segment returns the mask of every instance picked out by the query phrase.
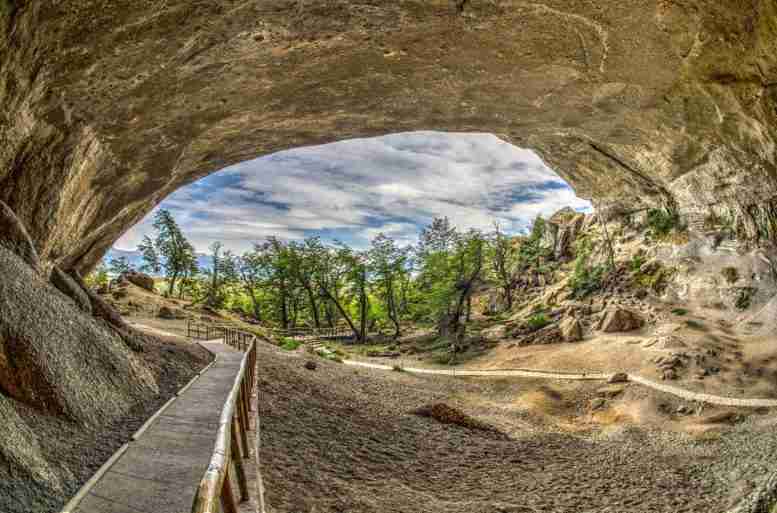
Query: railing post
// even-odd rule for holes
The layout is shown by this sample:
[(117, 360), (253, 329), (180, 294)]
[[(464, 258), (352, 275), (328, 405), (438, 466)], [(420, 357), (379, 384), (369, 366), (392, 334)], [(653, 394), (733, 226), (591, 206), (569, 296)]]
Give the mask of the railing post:
[[(248, 484), (241, 457), (240, 450), (238, 446), (239, 443), (235, 427), (235, 420), (233, 417), (233, 421), (231, 424), (231, 435), (233, 440), (232, 447), (232, 459), (234, 463), (241, 495), (241, 500), (246, 501), (249, 499)], [(242, 450), (244, 458), (249, 458), (250, 456), (249, 448), (244, 446)]]
[(229, 474), (229, 466), (228, 464), (226, 469), (221, 494), (221, 500), (224, 513), (238, 513), (238, 509), (235, 500), (231, 485)]

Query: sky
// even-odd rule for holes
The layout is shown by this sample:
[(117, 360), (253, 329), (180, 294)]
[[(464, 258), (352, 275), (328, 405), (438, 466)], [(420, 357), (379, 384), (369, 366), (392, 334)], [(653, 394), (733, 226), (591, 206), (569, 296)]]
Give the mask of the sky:
[[(366, 247), (370, 240), (382, 232), (405, 244), (414, 243), (421, 228), (437, 217), (447, 216), (459, 229), (475, 228), (492, 231), (495, 221), (508, 233), (524, 232), (538, 214), (547, 217), (566, 205), (580, 211), (591, 211), (590, 203), (576, 196), (573, 190), (531, 151), (518, 148), (489, 134), (459, 134), (435, 132), (413, 132), (366, 139), (357, 139), (281, 152), (228, 167), (175, 192), (157, 207), (169, 209), (198, 252), (205, 253), (212, 242), (221, 241), (226, 248), (241, 253), (270, 235), (291, 241), (316, 234), (327, 240), (339, 240), (358, 248)], [(114, 248), (133, 251), (145, 234), (153, 235), (153, 212), (118, 240)]]

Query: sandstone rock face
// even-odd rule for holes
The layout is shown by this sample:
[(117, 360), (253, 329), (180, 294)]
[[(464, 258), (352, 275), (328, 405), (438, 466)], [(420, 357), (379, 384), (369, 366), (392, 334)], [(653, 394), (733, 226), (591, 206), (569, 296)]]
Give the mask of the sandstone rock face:
[(421, 129), (491, 132), (514, 144), (535, 150), (582, 195), (611, 210), (632, 211), (658, 204), (675, 206), (685, 213), (702, 215), (710, 211), (734, 216), (744, 236), (758, 237), (758, 225), (769, 229), (777, 187), (774, 150), (777, 137), (777, 5), (771, 0), (600, 1), (564, 0), (472, 0), (461, 5), (449, 0), (366, 2), (359, 0), (260, 0), (211, 2), (115, 0), (110, 5), (84, 0), (64, 2), (17, 0), (3, 2), (0, 14), (0, 198), (19, 214), (43, 260), (84, 271), (93, 265), (120, 235), (174, 189), (227, 165), (280, 150), (342, 139)]
[(603, 332), (608, 333), (622, 332), (635, 330), (640, 328), (644, 325), (644, 321), (640, 315), (636, 313), (626, 309), (618, 307), (613, 307), (606, 311), (599, 327)]
[(569, 317), (560, 322), (559, 328), (564, 341), (567, 342), (576, 342), (582, 340), (583, 336), (582, 328), (580, 322), (573, 317)]

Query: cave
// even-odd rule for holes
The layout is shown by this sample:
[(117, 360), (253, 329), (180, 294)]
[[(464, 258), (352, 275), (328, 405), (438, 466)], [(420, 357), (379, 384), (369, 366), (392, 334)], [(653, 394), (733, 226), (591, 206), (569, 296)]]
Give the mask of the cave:
[(25, 224), (44, 263), (82, 271), (90, 270), (121, 235), (175, 189), (226, 166), (280, 150), (344, 139), (420, 129), (493, 133), (514, 145), (533, 149), (582, 196), (600, 208), (617, 214), (662, 205), (691, 217), (723, 212), (735, 216), (744, 236), (755, 238), (770, 230), (777, 183), (774, 153), (777, 121), (777, 7), (770, 1), (599, 2), (475, 0), (460, 6), (447, 0), (382, 2), (343, 0), (224, 2), (42, 2), (3, 0), (0, 12), (0, 104), (4, 105), (0, 128), (0, 196)]

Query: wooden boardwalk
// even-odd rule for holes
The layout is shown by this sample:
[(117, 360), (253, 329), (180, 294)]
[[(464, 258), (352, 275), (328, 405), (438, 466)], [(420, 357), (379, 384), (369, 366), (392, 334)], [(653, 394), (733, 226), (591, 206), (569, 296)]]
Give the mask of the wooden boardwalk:
[(72, 512), (77, 513), (190, 513), (197, 488), (210, 462), (221, 413), (239, 370), (244, 353), (218, 341), (201, 343), (217, 356), (215, 363), (165, 410), (138, 439), (129, 444), (128, 448), (100, 478)]

